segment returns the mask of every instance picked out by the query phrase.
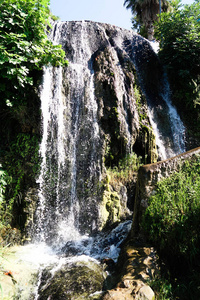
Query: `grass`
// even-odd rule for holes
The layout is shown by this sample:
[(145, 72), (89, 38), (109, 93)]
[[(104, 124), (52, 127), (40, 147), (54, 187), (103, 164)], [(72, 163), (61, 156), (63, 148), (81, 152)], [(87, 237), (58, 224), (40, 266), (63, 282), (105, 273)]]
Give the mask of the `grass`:
[(139, 168), (142, 164), (141, 162), (142, 158), (137, 156), (135, 153), (128, 154), (125, 158), (120, 160), (118, 166), (116, 166), (112, 168), (108, 168), (107, 173), (110, 177), (110, 181), (113, 182), (120, 182), (125, 185), (133, 180), (133, 176), (135, 175)]

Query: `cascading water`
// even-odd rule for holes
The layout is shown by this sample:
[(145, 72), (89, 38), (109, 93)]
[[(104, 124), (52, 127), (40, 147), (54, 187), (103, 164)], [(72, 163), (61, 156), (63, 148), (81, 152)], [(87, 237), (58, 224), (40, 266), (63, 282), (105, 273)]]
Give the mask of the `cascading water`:
[[(150, 121), (156, 137), (156, 142), (158, 149), (159, 159), (162, 160), (173, 157), (186, 151), (185, 142), (185, 128), (178, 114), (176, 108), (172, 104), (170, 98), (170, 90), (169, 85), (167, 80), (164, 75), (164, 87), (161, 93), (161, 96), (164, 102), (163, 104), (158, 106), (154, 107), (149, 106), (149, 113)], [(161, 124), (158, 123), (161, 121)]]
[(170, 94), (171, 94), (170, 88), (165, 73), (163, 78), (164, 82), (164, 88), (162, 91), (161, 95), (163, 98), (167, 106), (170, 121), (172, 136), (172, 145), (173, 146), (169, 147), (166, 146), (166, 157), (163, 158), (169, 158), (177, 155), (182, 153), (186, 151), (185, 142), (185, 128), (181, 119), (177, 112), (176, 108), (172, 105), (171, 100)]
[[(41, 203), (38, 210), (37, 232), (41, 231), (42, 240), (44, 235), (47, 241), (49, 237), (51, 241), (57, 237), (54, 244), (60, 244), (61, 240), (57, 240), (57, 238), (63, 238), (64, 240), (78, 236), (79, 220), (79, 215), (80, 207), (77, 194), (77, 179), (78, 165), (89, 149), (90, 155), (89, 165), (87, 165), (88, 181), (90, 181), (93, 176), (97, 176), (99, 181), (101, 178), (100, 168), (98, 162), (96, 147), (99, 143), (99, 130), (97, 120), (97, 104), (94, 100), (94, 85), (93, 81), (94, 73), (91, 67), (87, 68), (88, 56), (91, 55), (88, 49), (84, 49), (84, 26), (82, 26), (81, 44), (78, 49), (74, 47), (74, 61), (71, 61), (67, 69), (69, 79), (71, 83), (68, 95), (63, 95), (62, 90), (62, 70), (49, 68), (45, 70), (43, 88), (41, 95), (41, 102), (46, 104), (42, 105), (43, 119), (43, 137), (41, 145), (41, 152), (43, 161), (40, 179), (39, 178), (41, 189), (40, 193)], [(80, 135), (83, 126), (85, 126), (84, 130), (89, 130), (85, 134), (88, 139), (84, 140), (84, 135)], [(87, 111), (87, 116), (83, 120), (82, 115), (83, 106)], [(56, 40), (59, 40), (59, 29), (54, 31)], [(52, 218), (57, 226), (52, 225)], [(39, 239), (40, 233), (36, 234)], [(98, 175), (96, 170), (98, 167)]]
[[(56, 259), (54, 253), (65, 253), (71, 258), (68, 263), (78, 257), (84, 261), (83, 255), (87, 255), (88, 259), (100, 259), (111, 256), (115, 261), (119, 253), (119, 246), (130, 230), (131, 221), (125, 222), (106, 235), (99, 234), (92, 238), (86, 235), (81, 235), (81, 225), (96, 230), (96, 212), (98, 208), (96, 201), (97, 194), (93, 193), (93, 185), (101, 181), (101, 158), (99, 149), (102, 145), (100, 130), (98, 122), (98, 104), (95, 98), (94, 75), (91, 58), (93, 54), (88, 46), (86, 24), (83, 22), (75, 24), (77, 31), (81, 30), (80, 40), (76, 34), (71, 39), (73, 56), (66, 70), (49, 67), (45, 69), (41, 96), (43, 123), (43, 136), (40, 149), (42, 160), (41, 172), (38, 182), (40, 186), (39, 197), (40, 201), (36, 213), (36, 228), (35, 241), (43, 244), (36, 246), (45, 251), (46, 257), (50, 257), (50, 261), (55, 263)], [(39, 279), (34, 299), (40, 299), (40, 285), (45, 289), (42, 279), (43, 266), (40, 272)], [(61, 22), (53, 32), (55, 40), (59, 42), (62, 24)], [(84, 198), (84, 190), (89, 187), (84, 200), (82, 204), (80, 197)], [(59, 264), (65, 264), (67, 259), (62, 259)], [(51, 272), (56, 273), (57, 268)], [(83, 210), (86, 215), (81, 215)], [(46, 242), (51, 248), (46, 247)], [(84, 207), (87, 202), (88, 208)]]
[[(182, 121), (171, 101), (171, 93), (169, 84), (165, 73), (155, 59), (158, 46), (153, 45), (147, 41), (145, 45), (140, 36), (137, 39), (137, 47), (140, 48), (143, 44), (144, 50), (142, 54), (137, 48), (134, 59), (140, 83), (148, 103), (149, 115), (150, 121), (156, 137), (156, 141), (158, 149), (159, 159), (162, 160), (175, 156), (186, 151), (185, 142), (185, 129)], [(152, 70), (157, 67), (158, 69), (157, 75), (154, 79)], [(132, 49), (136, 49), (135, 44)]]
[[(171, 102), (171, 93), (168, 81), (165, 73), (161, 66), (158, 62), (156, 53), (158, 48), (147, 41), (145, 43), (143, 39), (138, 36), (136, 42), (132, 46), (134, 53), (133, 59), (136, 67), (141, 87), (148, 103), (149, 116), (151, 124), (155, 134), (159, 157), (160, 161), (177, 155), (186, 151), (185, 142), (185, 129), (183, 123), (178, 114), (176, 109)], [(155, 77), (153, 75), (153, 69), (157, 69), (157, 73)], [(143, 47), (143, 53), (140, 52)]]
[[(101, 24), (95, 23), (91, 24), (86, 22), (61, 22), (55, 24), (52, 34), (54, 43), (61, 43), (66, 51), (69, 61), (69, 66), (65, 69), (46, 68), (44, 75), (44, 80), (41, 95), (43, 118), (43, 137), (41, 145), (41, 154), (43, 161), (39, 180), (40, 186), (40, 202), (36, 215), (36, 241), (45, 241), (49, 244), (59, 245), (59, 247), (69, 239), (79, 238), (79, 233), (85, 233), (94, 231), (98, 229), (99, 215), (99, 190), (98, 186), (102, 178), (103, 143), (102, 130), (99, 126), (99, 105), (95, 94), (94, 71), (93, 67), (94, 55), (102, 45), (108, 46), (117, 63), (115, 73), (116, 96), (120, 99), (123, 113), (120, 118), (120, 126), (126, 135), (127, 152), (131, 152), (132, 137), (128, 117), (130, 113), (127, 107), (132, 106), (124, 82), (124, 74), (119, 62), (117, 53), (110, 44), (106, 31)], [(96, 35), (96, 43), (91, 39)]]

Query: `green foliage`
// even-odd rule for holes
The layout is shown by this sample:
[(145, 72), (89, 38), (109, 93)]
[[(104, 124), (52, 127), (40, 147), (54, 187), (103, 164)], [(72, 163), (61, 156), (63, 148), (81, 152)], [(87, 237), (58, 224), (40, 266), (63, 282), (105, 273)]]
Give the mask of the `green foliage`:
[(39, 170), (39, 163), (40, 161), (38, 152), (39, 150), (38, 136), (22, 133), (17, 135), (17, 136), (11, 145), (9, 151), (6, 156), (6, 161), (4, 162), (8, 173), (12, 179), (11, 180), (11, 184), (12, 188), (10, 189), (9, 194), (10, 201), (7, 209), (12, 209), (12, 201), (20, 201), (20, 191), (23, 191), (23, 185), (28, 181), (33, 181), (37, 174)]
[[(10, 176), (8, 176), (7, 172), (1, 168), (0, 171), (0, 242), (2, 246), (5, 246), (10, 244), (14, 242), (12, 241), (19, 242), (20, 237), (20, 233), (19, 232), (16, 228), (12, 228), (9, 223), (10, 223), (12, 218), (12, 214), (11, 211), (12, 207), (11, 203), (13, 202), (12, 200), (8, 202), (6, 200), (6, 188), (12, 181)], [(1, 250), (0, 252), (0, 259), (1, 257)]]
[[(23, 226), (24, 219), (23, 212), (23, 208), (26, 207), (26, 203), (24, 203), (24, 194), (28, 186), (29, 186), (35, 182), (35, 178), (39, 170), (39, 163), (40, 161), (38, 151), (39, 145), (37, 136), (23, 133), (17, 135), (10, 146), (9, 151), (5, 153), (4, 162), (3, 166), (6, 171), (2, 171), (0, 181), (1, 179), (2, 192), (0, 206), (0, 237), (1, 243), (7, 244), (8, 242), (11, 243), (14, 241), (19, 242), (20, 234), (16, 228), (12, 228), (11, 224), (18, 227)], [(15, 218), (19, 218), (21, 223), (16, 225)], [(15, 212), (13, 215), (13, 210)]]
[(0, 3), (0, 81), (1, 105), (13, 105), (17, 100), (22, 102), (24, 93), (23, 88), (29, 85), (33, 85), (33, 71), (37, 70), (41, 70), (42, 66), (46, 65), (50, 63), (56, 66), (67, 63), (64, 58), (65, 55), (60, 46), (54, 46), (48, 39), (46, 33), (50, 15), (48, 6), (50, 1), (46, 0), (22, 0), (18, 1), (10, 0), (5, 0)]
[[(158, 16), (160, 9), (158, 0), (154, 1), (150, 0), (125, 0), (124, 3), (127, 9), (131, 9), (133, 16), (132, 20), (133, 28), (137, 29), (139, 33), (145, 37), (152, 38), (153, 32), (153, 22), (158, 19)], [(161, 0), (161, 7), (162, 11), (166, 11), (168, 9), (169, 5), (169, 1), (165, 0)]]
[(172, 261), (175, 257), (176, 261), (183, 260), (190, 266), (195, 264), (195, 260), (200, 253), (199, 245), (200, 241), (199, 233), (200, 227), (200, 201), (200, 158), (198, 155), (197, 159), (189, 163), (186, 161), (179, 172), (175, 173), (169, 177), (164, 179), (158, 183), (155, 193), (149, 200), (149, 205), (143, 218), (143, 227), (148, 234), (151, 241), (153, 241), (161, 252), (164, 252)]
[(166, 279), (162, 276), (157, 276), (150, 281), (149, 280), (149, 284), (154, 291), (156, 296), (156, 299), (161, 300), (171, 300), (175, 298), (173, 298), (172, 285), (169, 280)]
[(172, 3), (172, 10), (168, 12), (163, 12), (155, 26), (155, 37), (162, 42), (160, 44), (161, 48), (159, 54), (162, 61), (166, 67), (173, 91), (173, 97), (182, 109), (192, 108), (199, 105), (200, 91), (199, 93), (200, 79), (200, 19), (199, 21), (200, 4), (199, 0), (190, 5), (181, 6), (181, 2), (178, 0), (174, 0)]
[(142, 158), (137, 156), (135, 153), (131, 153), (124, 158), (120, 160), (119, 161), (118, 166), (112, 167), (114, 168), (109, 168), (107, 172), (110, 177), (111, 181), (112, 182), (116, 181), (119, 182), (119, 181), (125, 184), (132, 181), (133, 180), (133, 176), (138, 170), (142, 163), (141, 164), (141, 160)]
[[(158, 299), (199, 299), (200, 295), (199, 263), (200, 249), (200, 235), (199, 237), (200, 226), (200, 156), (196, 156), (191, 162), (187, 161), (181, 166), (179, 171), (159, 182), (155, 191), (155, 194), (150, 197), (149, 201), (149, 205), (143, 217), (142, 225), (144, 230), (151, 241), (157, 247), (160, 257), (165, 261), (171, 273), (167, 275), (167, 279), (163, 277), (158, 280), (153, 281), (152, 286), (159, 295)], [(168, 275), (170, 275), (170, 283), (169, 285)], [(173, 297), (169, 296), (173, 291)], [(166, 296), (162, 295), (165, 290)]]

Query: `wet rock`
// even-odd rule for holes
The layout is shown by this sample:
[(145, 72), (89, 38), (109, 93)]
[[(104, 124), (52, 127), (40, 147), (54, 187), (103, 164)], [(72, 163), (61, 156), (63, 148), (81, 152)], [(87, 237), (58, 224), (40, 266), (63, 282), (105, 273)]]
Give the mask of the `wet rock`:
[(153, 291), (147, 283), (149, 282), (158, 271), (157, 255), (155, 251), (152, 247), (146, 246), (143, 241), (133, 241), (129, 240), (123, 245), (116, 267), (116, 271), (113, 275), (115, 278), (115, 287), (108, 291), (107, 291), (102, 300), (115, 299), (120, 299), (154, 300), (155, 296)]
[[(93, 294), (96, 292), (102, 290), (103, 282), (105, 278), (105, 274), (103, 271), (102, 267), (95, 262), (91, 261), (86, 262), (84, 261), (79, 261), (75, 263), (64, 263), (60, 268), (56, 267), (52, 269), (48, 268), (43, 271), (41, 278), (41, 283), (39, 289), (39, 295), (38, 300), (43, 300), (50, 299), (54, 300), (89, 299), (98, 299), (99, 295)], [(89, 297), (92, 293), (94, 296)]]

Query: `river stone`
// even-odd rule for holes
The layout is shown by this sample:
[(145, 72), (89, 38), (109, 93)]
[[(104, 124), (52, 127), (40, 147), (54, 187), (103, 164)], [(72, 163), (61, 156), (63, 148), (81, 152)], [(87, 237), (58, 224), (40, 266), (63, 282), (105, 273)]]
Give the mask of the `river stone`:
[(118, 289), (107, 291), (107, 292), (103, 298), (103, 300), (134, 300), (133, 296), (130, 294), (130, 290), (128, 289), (124, 289), (118, 288)]
[(153, 291), (150, 287), (151, 286), (145, 285), (142, 287), (141, 287), (135, 299), (138, 300), (155, 300), (155, 295)]
[(105, 278), (105, 274), (103, 271), (102, 267), (95, 262), (91, 261), (87, 262), (83, 261), (80, 261), (75, 263), (64, 263), (58, 270), (58, 267), (55, 267), (56, 271), (49, 268), (45, 269), (42, 274), (40, 287), (39, 288), (39, 295), (38, 300), (44, 300), (48, 299), (55, 300), (66, 300), (77, 299), (75, 300), (84, 299), (99, 299), (100, 295), (94, 293), (102, 290), (103, 283)]

